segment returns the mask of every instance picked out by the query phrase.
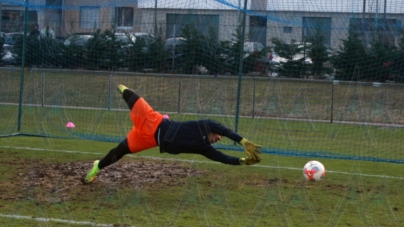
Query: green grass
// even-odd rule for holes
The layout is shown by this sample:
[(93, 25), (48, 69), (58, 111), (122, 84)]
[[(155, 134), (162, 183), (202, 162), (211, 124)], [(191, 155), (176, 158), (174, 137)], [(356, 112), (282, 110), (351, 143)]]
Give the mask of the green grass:
[[(65, 182), (70, 189), (68, 199), (64, 201), (57, 200), (63, 193), (40, 188), (34, 185), (16, 188), (33, 165), (39, 166), (54, 163), (89, 163), (107, 153), (117, 143), (26, 137), (1, 138), (0, 155), (2, 160), (0, 182), (0, 214), (17, 215), (39, 218), (50, 218), (97, 223), (118, 224), (122, 226), (281, 226), (399, 226), (404, 214), (404, 199), (402, 193), (402, 165), (376, 162), (366, 162), (326, 159), (319, 159), (326, 167), (328, 172), (324, 181), (312, 183), (303, 181), (301, 168), (310, 159), (304, 158), (277, 156), (264, 154), (262, 162), (256, 166), (231, 166), (213, 163), (201, 156), (184, 154), (175, 156), (159, 153), (156, 148), (126, 157), (119, 162), (137, 165), (142, 162), (160, 165), (167, 163), (180, 163), (181, 166), (202, 172), (201, 175), (170, 179), (147, 184), (141, 189), (130, 187), (121, 188), (110, 184), (103, 183), (99, 176), (93, 185), (82, 185), (74, 181)], [(23, 220), (0, 216), (0, 226), (66, 226), (69, 224), (54, 222), (45, 223), (33, 220)], [(224, 151), (228, 154), (241, 157), (244, 153), (233, 151)], [(65, 181), (56, 177), (53, 183), (58, 184)], [(140, 173), (132, 172), (133, 177), (139, 177)], [(157, 156), (163, 160), (150, 159)], [(36, 150), (21, 149), (25, 148), (36, 148)], [(26, 163), (21, 166), (17, 163)], [(368, 176), (377, 175), (386, 177)]]
[[(260, 165), (236, 167), (212, 163), (201, 156), (160, 154), (156, 148), (126, 157), (121, 162), (137, 166), (147, 164), (161, 165), (180, 163), (181, 167), (203, 172), (199, 175), (180, 178), (173, 177), (162, 181), (147, 183), (140, 189), (126, 185), (122, 187), (98, 180), (91, 186), (81, 185), (78, 180), (65, 182), (63, 177), (54, 177), (48, 188), (22, 184), (36, 166), (43, 167), (52, 164), (71, 165), (72, 175), (84, 170), (79, 167), (101, 157), (117, 144), (90, 140), (119, 141), (124, 138), (132, 126), (125, 104), (115, 89), (116, 84), (122, 83), (133, 88), (148, 100), (155, 109), (169, 114), (171, 119), (183, 121), (205, 118), (213, 118), (231, 128), (235, 128), (237, 78), (227, 78), (152, 76), (61, 71), (32, 71), (26, 75), (23, 98), (24, 104), (22, 113), (21, 130), (17, 132), (18, 120), (18, 106), (0, 105), (0, 135), (19, 133), (38, 135), (50, 135), (54, 137), (14, 137), (0, 138), (0, 219), (0, 226), (64, 226), (68, 224), (54, 221), (50, 223), (4, 217), (1, 214), (7, 214), (43, 218), (48, 218), (139, 226), (380, 226), (398, 226), (403, 215), (404, 203), (402, 195), (402, 165), (389, 163), (355, 161), (315, 158), (324, 163), (329, 172), (324, 180), (313, 184), (303, 181), (301, 169), (315, 154), (329, 156), (360, 156), (364, 158), (388, 159), (394, 161), (403, 160), (403, 129), (385, 126), (376, 126), (369, 123), (403, 124), (403, 89), (399, 86), (374, 87), (360, 84), (340, 85), (334, 87), (334, 96), (331, 95), (331, 83), (313, 83), (309, 81), (290, 81), (246, 78), (243, 82), (238, 133), (263, 146), (266, 152)], [(0, 79), (5, 82), (0, 85), (0, 103), (19, 103), (19, 72), (1, 71)], [(333, 121), (357, 121), (365, 124), (330, 124), (332, 97), (334, 101)], [(280, 153), (289, 151), (305, 157), (289, 157), (267, 154), (274, 151)], [(67, 184), (68, 190), (51, 190), (51, 185)], [(225, 138), (220, 145), (229, 148), (235, 143)], [(73, 129), (65, 128), (67, 121), (73, 121), (77, 126)], [(139, 172), (131, 172), (134, 177), (149, 178)], [(245, 155), (237, 151), (225, 152), (240, 157)], [(383, 178), (368, 175), (387, 175)], [(69, 199), (62, 199), (67, 192)], [(150, 157), (163, 158), (157, 160)]]
[[(47, 70), (36, 69), (25, 74), (23, 103), (73, 106), (78, 107), (109, 108), (121, 107), (124, 105), (116, 90), (116, 84), (124, 84), (134, 89), (151, 103), (154, 108), (161, 111), (206, 114), (216, 114), (235, 115), (236, 109), (238, 77), (225, 77), (213, 78), (209, 76), (192, 76), (188, 75), (178, 76), (159, 74), (141, 74), (131, 73)], [(290, 80), (244, 77), (241, 85), (240, 116), (281, 117), (298, 118), (329, 121), (333, 113), (333, 120), (377, 122), (384, 123), (404, 123), (403, 113), (404, 91), (401, 84), (386, 84), (380, 87), (373, 87), (371, 83), (341, 83), (332, 87), (331, 81)], [(0, 102), (18, 102), (19, 98), (20, 76), (20, 71), (0, 71), (0, 79), (6, 82), (0, 86)], [(331, 111), (332, 101), (333, 105), (332, 113)]]
[[(278, 119), (260, 118), (243, 118), (239, 120), (238, 132), (245, 137), (259, 144), (264, 146), (264, 151), (271, 152), (298, 152), (302, 155), (313, 155), (313, 154), (329, 156), (356, 157), (397, 161), (404, 161), (404, 155), (401, 141), (404, 136), (403, 128), (396, 128), (367, 125), (339, 124), (332, 124), (324, 122), (304, 121), (291, 121)], [(41, 108), (35, 107), (24, 107), (21, 132), (28, 134), (54, 136), (52, 137), (113, 141), (118, 142), (125, 138), (132, 125), (129, 115), (127, 110), (119, 111), (55, 108), (45, 107)], [(17, 133), (17, 106), (1, 106), (0, 110), (5, 113), (0, 121), (0, 129), (6, 134)], [(193, 115), (170, 114), (171, 119), (182, 121), (206, 118), (214, 119), (234, 129), (234, 118), (226, 116), (215, 116)], [(219, 144), (223, 147), (230, 148), (234, 146), (234, 142), (224, 138)], [(67, 121), (73, 121), (76, 126), (73, 130), (65, 127)]]
[[(390, 126), (401, 126), (404, 122), (404, 90), (401, 85), (384, 85), (380, 87), (373, 87), (371, 83), (359, 83), (343, 84), (332, 86), (331, 82), (318, 82), (307, 80), (277, 80), (266, 78), (253, 78), (245, 77), (242, 82), (240, 106), (240, 117), (237, 127), (240, 134), (262, 145), (270, 152), (284, 152), (317, 153), (329, 156), (360, 156), (364, 158), (374, 158), (388, 160), (403, 160), (402, 144), (403, 132), (402, 128), (395, 128)], [(230, 128), (235, 129), (235, 117), (237, 102), (237, 77), (224, 77), (153, 75), (122, 73), (74, 71), (34, 70), (26, 73), (25, 78), (21, 124), (21, 129), (17, 132), (18, 122), (18, 106), (1, 105), (0, 134), (9, 134), (19, 132), (37, 135), (48, 135), (60, 138), (86, 139), (106, 141), (120, 141), (132, 127), (125, 104), (116, 89), (116, 85), (121, 83), (133, 88), (141, 95), (157, 110), (163, 113), (169, 113), (173, 120), (186, 120), (206, 118), (213, 118), (223, 123)], [(20, 71), (0, 71), (0, 79), (7, 82), (0, 85), (0, 102), (11, 103), (18, 103)], [(73, 130), (69, 130), (64, 127), (68, 121), (72, 121), (78, 126)], [(339, 124), (339, 121), (362, 123), (358, 125)], [(234, 144), (230, 141), (223, 141), (222, 145), (228, 147)], [(376, 126), (371, 123), (386, 124)], [(331, 114), (333, 122), (338, 124), (331, 124)]]

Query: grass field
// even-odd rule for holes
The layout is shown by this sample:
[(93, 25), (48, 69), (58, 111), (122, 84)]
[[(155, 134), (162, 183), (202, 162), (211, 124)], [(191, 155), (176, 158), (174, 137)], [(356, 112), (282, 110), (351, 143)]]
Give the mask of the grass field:
[[(400, 226), (404, 213), (404, 198), (402, 194), (403, 177), (402, 165), (376, 162), (367, 162), (325, 159), (318, 159), (327, 167), (327, 175), (322, 182), (307, 182), (303, 180), (302, 168), (309, 158), (300, 158), (279, 156), (264, 154), (262, 163), (255, 166), (229, 166), (210, 162), (203, 157), (191, 155), (182, 155), (174, 156), (160, 153), (155, 149), (127, 156), (117, 164), (104, 169), (92, 185), (83, 185), (80, 180), (95, 159), (99, 158), (117, 144), (113, 143), (31, 137), (11, 137), (0, 139), (1, 174), (0, 179), (0, 226), (7, 226), (134, 226)], [(242, 157), (243, 153), (235, 151), (224, 151), (229, 154)]]
[[(242, 84), (238, 132), (249, 139), (264, 146), (263, 160), (259, 165), (234, 167), (211, 162), (201, 156), (161, 154), (155, 149), (128, 156), (116, 164), (103, 170), (92, 185), (83, 185), (81, 181), (95, 159), (99, 159), (124, 138), (132, 126), (125, 104), (115, 88), (119, 82), (135, 89), (157, 110), (169, 114), (171, 119), (178, 120), (215, 119), (231, 128), (235, 128), (237, 78), (223, 77), (153, 76), (96, 72), (81, 72), (45, 70), (32, 70), (25, 75), (21, 128), (18, 132), (19, 71), (0, 71), (0, 117), (0, 210), (0, 226), (199, 226), (400, 226), (404, 213), (404, 200), (401, 192), (404, 181), (402, 164), (332, 159), (333, 158), (380, 160), (403, 163), (404, 90), (398, 85), (384, 85), (376, 88), (371, 84), (355, 83), (334, 85), (326, 82), (283, 80), (260, 78), (246, 78)], [(323, 181), (313, 183), (304, 181), (302, 171), (304, 164), (313, 158), (322, 162), (327, 167), (327, 176)], [(229, 139), (223, 139), (218, 146), (227, 153), (239, 157), (244, 156)], [(74, 122), (77, 128), (71, 129), (64, 127), (68, 121)], [(16, 133), (33, 136), (4, 137)]]
[[(403, 144), (400, 139), (404, 137), (404, 129), (366, 125), (344, 124), (332, 124), (324, 122), (306, 121), (292, 121), (276, 119), (252, 118), (241, 118), (239, 122), (239, 133), (244, 136), (264, 146), (264, 151), (268, 153), (283, 153), (292, 152), (314, 156), (351, 158), (360, 157), (364, 160), (377, 160), (404, 162)], [(113, 142), (119, 142), (124, 138), (132, 125), (127, 111), (90, 110), (43, 107), (24, 107), (22, 132), (27, 134), (66, 138), (97, 140)], [(0, 110), (4, 113), (1, 120), (0, 129), (6, 135), (16, 132), (17, 124), (17, 106), (0, 106)], [(202, 115), (186, 115), (170, 114), (171, 119), (184, 121), (200, 119), (206, 117)], [(234, 118), (225, 116), (208, 116), (218, 121), (234, 129)], [(234, 143), (226, 138), (220, 142), (220, 147), (228, 149), (234, 149)], [(73, 121), (77, 127), (73, 129), (69, 129), (64, 126), (69, 121)]]
[[(244, 77), (242, 84), (240, 106), (240, 118), (238, 128), (242, 134), (247, 136), (270, 149), (304, 152), (329, 152), (336, 155), (343, 154), (380, 158), (388, 160), (402, 160), (402, 145), (399, 141), (403, 134), (401, 128), (404, 124), (404, 90), (400, 84), (385, 84), (378, 88), (369, 83), (341, 83), (332, 87), (331, 81), (289, 80), (262, 78), (252, 78)], [(50, 135), (54, 137), (80, 138), (118, 141), (125, 136), (131, 125), (125, 104), (116, 89), (116, 85), (121, 83), (133, 88), (141, 95), (157, 110), (163, 113), (170, 113), (173, 119), (180, 120), (207, 118), (215, 118), (232, 129), (236, 127), (235, 120), (238, 81), (236, 77), (181, 76), (163, 75), (143, 75), (126, 73), (48, 70), (35, 69), (26, 73), (25, 77), (21, 126), (20, 132), (37, 135)], [(17, 126), (20, 75), (20, 71), (0, 71), (0, 80), (6, 81), (0, 85), (0, 110), (2, 117), (0, 121), (0, 135), (15, 133)], [(72, 132), (63, 127), (69, 120), (81, 125)], [(347, 124), (330, 124), (330, 121), (361, 124), (354, 126)]]
[[(49, 70), (35, 69), (25, 73), (23, 103), (27, 104), (84, 107), (109, 109), (122, 107), (121, 98), (116, 94), (116, 84), (124, 84), (134, 89), (149, 101), (155, 109), (164, 112), (176, 112), (198, 114), (215, 114), (236, 115), (238, 77), (220, 77), (183, 75), (147, 74), (61, 70)], [(404, 124), (403, 112), (404, 94), (403, 84), (384, 84), (376, 88), (372, 83), (341, 82), (333, 86), (331, 81), (297, 80), (243, 77), (239, 112), (241, 116), (250, 117), (274, 117), (331, 121), (331, 114), (334, 121), (349, 121), (372, 122), (395, 124)], [(19, 103), (20, 71), (0, 70), (0, 80), (5, 82), (0, 85), (0, 102), (9, 103)]]

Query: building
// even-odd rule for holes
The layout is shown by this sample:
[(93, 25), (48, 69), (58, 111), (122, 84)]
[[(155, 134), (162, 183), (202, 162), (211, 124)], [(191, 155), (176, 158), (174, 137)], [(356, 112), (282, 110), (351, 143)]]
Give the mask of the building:
[[(361, 32), (363, 41), (367, 44), (377, 27), (381, 30), (380, 37), (392, 44), (398, 36), (404, 19), (404, 7), (399, 0), (392, 0), (386, 1), (382, 0), (366, 2), (366, 0), (310, 0), (306, 1), (290, 0), (252, 0), (247, 4), (246, 33), (252, 34), (251, 41), (256, 41), (268, 46), (272, 44), (270, 40), (275, 37), (279, 38), (287, 42), (294, 40), (303, 43), (304, 37), (312, 35), (316, 26), (320, 26), (326, 41), (332, 49), (341, 45), (341, 38), (346, 40), (349, 24), (356, 24), (356, 28)], [(180, 33), (182, 26), (191, 21), (195, 22), (200, 31), (210, 26), (214, 27), (219, 40), (230, 40), (234, 33), (242, 16), (243, 2), (239, 0), (226, 1), (233, 4), (225, 5), (216, 1), (198, 1), (178, 0), (175, 5), (168, 1), (158, 2), (157, 7), (150, 1), (138, 6), (141, 12), (141, 29), (152, 33), (158, 25), (162, 26), (166, 38)]]
[[(37, 23), (42, 27), (48, 22), (59, 37), (74, 33), (89, 33), (97, 29), (110, 29), (114, 26), (127, 31), (155, 33), (156, 29), (161, 29), (165, 38), (180, 35), (182, 27), (189, 22), (194, 22), (200, 31), (206, 32), (209, 27), (215, 34), (218, 40), (231, 40), (243, 17), (244, 1), (238, 0), (219, 1), (215, 0), (146, 0), (142, 1), (114, 0), (105, 1), (81, 0), (34, 0), (29, 2), (28, 19), (29, 24)], [(399, 34), (404, 18), (404, 7), (399, 0), (303, 0), (248, 0), (246, 7), (246, 33), (251, 35), (250, 39), (266, 45), (272, 45), (271, 40), (274, 36), (288, 42), (295, 41), (303, 42), (304, 38), (313, 34), (315, 27), (319, 26), (327, 43), (332, 48), (336, 48), (341, 45), (341, 39), (346, 39), (349, 24), (355, 24), (357, 29), (361, 32), (363, 41), (368, 44), (371, 36), (378, 30), (380, 38), (389, 43), (394, 43)], [(6, 32), (22, 30), (24, 22), (24, 8), (20, 6), (25, 1), (2, 3), (2, 10), (1, 31)]]

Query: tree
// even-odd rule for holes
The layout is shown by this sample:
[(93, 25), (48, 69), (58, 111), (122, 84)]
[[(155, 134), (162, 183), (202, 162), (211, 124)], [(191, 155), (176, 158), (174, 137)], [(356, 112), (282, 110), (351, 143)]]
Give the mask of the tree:
[(89, 39), (86, 45), (84, 50), (84, 54), (86, 57), (86, 66), (90, 68), (91, 69), (96, 69), (104, 63), (105, 59), (104, 52), (108, 49), (106, 45), (107, 39), (106, 35), (102, 33), (100, 29), (97, 29), (92, 33), (93, 37)]
[(391, 60), (388, 64), (391, 63), (389, 66), (389, 73), (396, 75), (395, 82), (404, 82), (404, 30), (402, 29), (398, 31), (400, 32), (400, 34), (397, 44), (398, 44), (396, 49), (395, 50), (394, 54), (390, 54)]
[(335, 79), (342, 80), (358, 80), (364, 74), (365, 64), (363, 60), (367, 58), (367, 53), (362, 41), (359, 37), (359, 33), (354, 30), (353, 26), (350, 26), (348, 32), (348, 36), (346, 40), (342, 40), (342, 45), (333, 57), (332, 62), (336, 70), (336, 74)]
[(370, 48), (368, 51), (368, 55), (365, 69), (366, 74), (362, 76), (365, 79), (378, 80), (381, 82), (385, 82), (387, 77), (392, 73), (392, 65), (394, 61), (394, 56), (396, 56), (396, 48), (388, 46), (383, 42), (378, 39), (373, 39), (371, 43)]
[(241, 16), (239, 20), (239, 24), (237, 27), (235, 31), (236, 32), (231, 35), (233, 36), (229, 52), (228, 50), (229, 56), (228, 55), (229, 65), (229, 69), (232, 75), (237, 75), (239, 70), (240, 64), (240, 50), (244, 51), (242, 40), (242, 31), (243, 27), (241, 18)]
[(275, 47), (274, 48), (274, 52), (278, 54), (281, 57), (286, 59), (286, 62), (281, 62), (281, 67), (279, 71), (280, 75), (286, 76), (299, 77), (304, 77), (309, 66), (305, 61), (305, 57), (299, 59), (295, 59), (295, 56), (301, 52), (303, 47), (302, 47), (293, 40), (289, 45), (282, 40), (278, 38), (274, 38), (270, 40), (274, 43)]
[(184, 57), (183, 61), (180, 63), (181, 71), (182, 73), (191, 74), (194, 72), (195, 68), (201, 65), (204, 61), (206, 54), (207, 50), (206, 45), (207, 47), (207, 42), (205, 36), (199, 32), (194, 22), (188, 23), (182, 28), (182, 34), (185, 39), (185, 43), (182, 50)]
[(128, 34), (126, 34), (127, 38), (129, 42), (122, 45), (120, 50), (119, 53), (121, 60), (121, 65), (124, 67), (129, 67), (129, 70), (134, 71), (140, 71), (144, 69), (146, 65), (147, 57), (147, 53), (145, 49), (147, 45), (147, 41), (146, 38), (139, 37), (135, 37), (134, 41), (130, 40), (133, 38)]
[(224, 74), (226, 70), (227, 66), (226, 65), (227, 60), (224, 54), (223, 54), (225, 51), (223, 43), (218, 41), (216, 32), (214, 31), (213, 27), (209, 27), (208, 32), (206, 38), (206, 46), (207, 50), (205, 54), (206, 54), (202, 60), (202, 65), (205, 66), (208, 71), (210, 75)]
[[(221, 41), (220, 44), (220, 49), (224, 53), (221, 55), (225, 57), (225, 61), (226, 71), (227, 71), (234, 75), (237, 75), (239, 71), (240, 65), (240, 58), (244, 58), (244, 46), (242, 32), (243, 26), (242, 19), (242, 15), (240, 15), (239, 22), (238, 26), (236, 28), (234, 33), (232, 33), (232, 39), (229, 41)], [(248, 62), (248, 59), (247, 62), (243, 61), (243, 71), (245, 74), (247, 68), (249, 67), (248, 64), (244, 64)], [(247, 41), (252, 35), (252, 33), (248, 33), (246, 36)], [(240, 56), (240, 51), (242, 51), (241, 55)]]
[(23, 55), (24, 36), (23, 34), (18, 34), (15, 43), (12, 48), (11, 51), (14, 57), (15, 61), (17, 65), (22, 65), (23, 56), (25, 57), (25, 66), (31, 66), (34, 64), (40, 64), (46, 67), (57, 66), (60, 60), (61, 44), (54, 39), (50, 37), (43, 37), (39, 39), (33, 37), (25, 36), (27, 44), (26, 45), (25, 53)]
[(169, 53), (167, 53), (164, 49), (163, 31), (162, 24), (160, 24), (156, 33), (156, 35), (155, 40), (149, 40), (148, 47), (148, 52), (146, 53), (145, 60), (149, 63), (146, 67), (154, 68), (157, 72), (161, 72), (164, 70), (165, 66), (166, 59), (170, 58), (169, 57)]
[(117, 70), (121, 64), (120, 60), (121, 60), (123, 44), (122, 41), (117, 38), (115, 30), (113, 26), (112, 30), (108, 30), (110, 29), (105, 30), (103, 36), (104, 40), (102, 40), (103, 47), (104, 47), (102, 51), (102, 56), (100, 64), (98, 64), (99, 67), (104, 68), (110, 69)]
[(312, 62), (311, 71), (314, 76), (321, 76), (326, 70), (323, 64), (329, 60), (327, 49), (325, 42), (324, 36), (322, 35), (320, 26), (316, 26), (314, 35), (308, 38), (307, 40), (310, 44), (308, 48), (308, 52), (307, 54), (309, 58), (310, 58)]
[(86, 59), (84, 54), (85, 50), (85, 42), (84, 38), (76, 34), (73, 34), (66, 40), (70, 43), (66, 45), (63, 44), (62, 47), (61, 54), (60, 52), (61, 63), (63, 67), (74, 68), (81, 67), (86, 64)]
[[(5, 39), (4, 36), (0, 36), (0, 45), (2, 48), (5, 43)], [(3, 51), (1, 51), (0, 54), (0, 59), (1, 59), (5, 56), (5, 52)]]

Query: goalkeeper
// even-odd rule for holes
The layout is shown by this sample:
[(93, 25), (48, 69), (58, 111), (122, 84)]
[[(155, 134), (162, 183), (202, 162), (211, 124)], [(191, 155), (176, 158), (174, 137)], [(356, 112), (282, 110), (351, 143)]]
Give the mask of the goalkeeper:
[[(261, 146), (255, 144), (241, 137), (240, 135), (217, 122), (212, 120), (200, 120), (194, 121), (178, 122), (163, 118), (163, 115), (153, 110), (145, 100), (132, 90), (120, 84), (118, 88), (130, 110), (130, 116), (134, 125), (125, 139), (114, 148), (110, 150), (108, 154), (100, 160), (94, 161), (93, 167), (87, 174), (85, 178), (85, 183), (91, 183), (95, 178), (97, 173), (102, 169), (116, 162), (126, 154), (135, 153), (158, 146), (160, 147), (160, 152), (166, 152), (170, 154), (190, 153), (191, 154), (200, 154), (214, 161), (232, 165), (250, 165), (258, 163), (261, 160), (259, 156)], [(240, 158), (227, 155), (215, 149), (211, 144), (220, 140), (222, 135), (242, 145), (248, 157)]]

